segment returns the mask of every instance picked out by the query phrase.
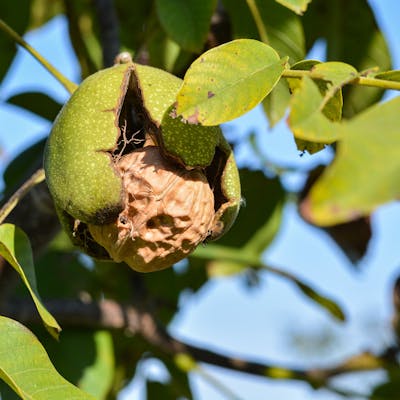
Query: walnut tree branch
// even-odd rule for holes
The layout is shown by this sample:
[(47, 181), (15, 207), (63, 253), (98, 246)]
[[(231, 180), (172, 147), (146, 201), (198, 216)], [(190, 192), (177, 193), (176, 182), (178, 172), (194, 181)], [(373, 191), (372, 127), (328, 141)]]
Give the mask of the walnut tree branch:
[(103, 66), (108, 67), (114, 65), (114, 60), (120, 50), (119, 25), (117, 14), (113, 0), (95, 0), (94, 5), (96, 12), (100, 30), (100, 36), (103, 53)]
[[(300, 380), (308, 383), (314, 387), (326, 386), (330, 378), (347, 373), (375, 370), (383, 368), (389, 369), (398, 367), (396, 357), (399, 351), (398, 347), (388, 349), (381, 354), (376, 355), (369, 352), (363, 352), (349, 358), (341, 363), (329, 368), (300, 369), (283, 367), (272, 363), (258, 362), (230, 356), (179, 340), (170, 335), (165, 328), (158, 323), (153, 315), (147, 310), (143, 310), (132, 305), (122, 305), (112, 300), (106, 300), (86, 303), (78, 300), (54, 300), (45, 302), (47, 308), (63, 326), (96, 329), (123, 329), (142, 336), (148, 343), (173, 356), (184, 354), (191, 356), (194, 360), (240, 372), (275, 379), (287, 379)], [(0, 310), (2, 314), (26, 323), (39, 322), (39, 318), (32, 302), (22, 300), (5, 303)]]

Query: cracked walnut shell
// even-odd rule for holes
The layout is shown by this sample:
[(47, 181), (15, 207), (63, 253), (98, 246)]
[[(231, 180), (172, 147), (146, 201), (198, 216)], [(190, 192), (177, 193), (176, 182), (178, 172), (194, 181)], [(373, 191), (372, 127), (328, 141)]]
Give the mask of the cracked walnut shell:
[(154, 146), (147, 146), (122, 156), (116, 163), (116, 170), (120, 174), (124, 192), (123, 209), (114, 222), (103, 225), (88, 224), (88, 228), (95, 241), (105, 248), (111, 257), (117, 262), (124, 261), (134, 269), (139, 271), (146, 272), (163, 269), (184, 258), (196, 248), (209, 234), (214, 219), (214, 195), (203, 172), (197, 169), (191, 170), (186, 170), (167, 160), (162, 156), (158, 147)]

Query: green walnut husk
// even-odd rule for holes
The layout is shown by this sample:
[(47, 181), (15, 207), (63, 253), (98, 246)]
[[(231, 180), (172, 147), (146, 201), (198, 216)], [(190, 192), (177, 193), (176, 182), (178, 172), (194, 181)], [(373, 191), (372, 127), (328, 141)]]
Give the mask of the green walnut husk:
[(145, 272), (163, 269), (185, 257), (205, 240), (215, 240), (229, 229), (236, 217), (240, 203), (240, 181), (232, 151), (225, 140), (219, 127), (204, 127), (185, 124), (173, 116), (173, 106), (176, 94), (182, 84), (180, 79), (162, 70), (133, 63), (129, 61), (98, 72), (84, 80), (62, 109), (55, 121), (46, 146), (44, 164), (47, 182), (63, 225), (74, 243), (89, 254), (100, 259), (113, 259), (118, 262), (123, 261), (136, 270)]

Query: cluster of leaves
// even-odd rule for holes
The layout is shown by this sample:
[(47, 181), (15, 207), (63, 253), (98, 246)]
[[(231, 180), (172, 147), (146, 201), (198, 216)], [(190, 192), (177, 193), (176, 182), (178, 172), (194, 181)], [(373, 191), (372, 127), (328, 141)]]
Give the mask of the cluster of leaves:
[[(327, 230), (352, 258), (357, 259), (363, 254), (370, 235), (368, 216), (378, 205), (398, 198), (397, 177), (400, 165), (396, 153), (400, 145), (396, 122), (399, 97), (378, 105), (385, 88), (400, 88), (400, 72), (390, 70), (390, 57), (386, 43), (365, 0), (327, 2), (323, 0), (222, 0), (181, 0), (173, 2), (167, 0), (141, 1), (115, 0), (115, 13), (118, 17), (123, 47), (133, 53), (136, 61), (146, 63), (185, 77), (176, 99), (176, 114), (187, 122), (205, 125), (217, 125), (237, 118), (261, 102), (271, 126), (288, 114), (288, 122), (300, 151), (317, 152), (332, 143), (337, 154), (331, 166), (311, 172), (308, 184), (299, 196), (300, 212), (306, 220)], [(262, 264), (261, 256), (278, 232), (287, 195), (278, 177), (268, 177), (261, 171), (241, 170), (242, 190), (247, 203), (231, 231), (217, 243), (198, 249), (188, 261), (189, 268), (171, 269), (151, 275), (136, 274), (123, 266), (89, 261), (72, 248), (67, 238), (60, 232), (34, 261), (29, 240), (20, 228), (10, 224), (0, 224), (0, 253), (22, 278), (46, 327), (54, 337), (61, 330), (54, 318), (46, 309), (41, 299), (85, 299), (96, 302), (106, 298), (148, 309), (166, 326), (178, 312), (181, 294), (196, 291), (212, 277), (239, 274), (254, 278), (260, 270), (280, 275), (294, 283), (301, 292), (341, 321), (345, 316), (336, 304), (286, 272)], [(40, 343), (24, 326), (6, 317), (0, 317), (0, 376), (21, 398), (40, 399), (52, 398), (113, 399), (124, 385), (132, 378), (141, 362), (148, 357), (156, 357), (164, 363), (172, 378), (166, 385), (147, 381), (148, 398), (192, 398), (187, 367), (172, 358), (154, 344), (122, 330), (83, 329), (73, 324), (65, 326), (58, 343), (34, 324), (28, 325), (39, 337), (60, 374), (82, 390), (70, 384), (56, 372)], [(80, 64), (83, 78), (102, 67), (108, 39), (101, 25), (101, 6), (94, 7), (91, 1), (20, 0), (12, 4), (0, 3), (0, 13), (8, 24), (21, 33), (40, 26), (63, 12), (69, 21), (70, 37)], [(12, 162), (5, 172), (4, 200), (31, 174), (42, 154), (44, 143), (38, 143)], [(61, 106), (41, 93), (23, 93), (7, 100), (52, 121)], [(15, 47), (6, 35), (0, 35), (0, 47), (5, 61), (0, 67), (0, 78), (6, 73), (15, 54)], [(303, 59), (317, 40), (325, 41), (328, 63)], [(11, 300), (16, 303), (25, 301), (27, 292), (17, 286)], [(381, 399), (390, 399), (391, 387), (376, 389)], [(8, 387), (0, 386), (1, 399), (15, 398)], [(349, 241), (356, 230), (357, 238)], [(41, 298), (35, 282), (39, 283)], [(17, 351), (6, 352), (11, 347)]]

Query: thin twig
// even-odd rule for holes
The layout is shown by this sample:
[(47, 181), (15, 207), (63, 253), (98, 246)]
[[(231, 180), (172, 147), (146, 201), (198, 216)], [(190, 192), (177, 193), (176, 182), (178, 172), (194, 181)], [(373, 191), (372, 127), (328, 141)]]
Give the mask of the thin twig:
[(77, 87), (77, 85), (68, 79), (42, 56), (32, 47), (16, 32), (12, 28), (6, 24), (4, 20), (0, 19), (0, 29), (4, 32), (10, 37), (18, 44), (26, 50), (50, 73), (61, 83), (70, 94), (74, 92)]
[[(364, 77), (360, 76), (346, 83), (350, 84), (362, 86), (373, 87), (377, 87), (383, 89), (400, 90), (400, 82), (396, 81), (387, 80), (370, 77)], [(306, 70), (295, 70), (287, 69), (282, 72), (282, 77), (289, 78), (300, 79), (304, 77), (304, 76), (308, 76), (313, 79), (325, 79), (320, 75), (312, 71)]]
[(41, 182), (45, 180), (45, 175), (44, 170), (41, 168), (35, 172), (32, 176), (23, 183), (3, 206), (0, 210), (0, 225), (4, 221), (11, 212), (19, 202), (33, 187)]
[(255, 23), (259, 34), (261, 39), (264, 43), (269, 43), (267, 31), (263, 21), (256, 3), (255, 0), (246, 0), (248, 6), (250, 10)]

